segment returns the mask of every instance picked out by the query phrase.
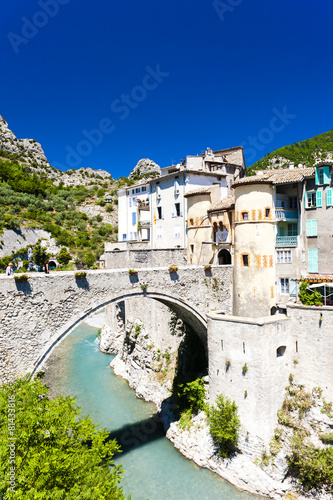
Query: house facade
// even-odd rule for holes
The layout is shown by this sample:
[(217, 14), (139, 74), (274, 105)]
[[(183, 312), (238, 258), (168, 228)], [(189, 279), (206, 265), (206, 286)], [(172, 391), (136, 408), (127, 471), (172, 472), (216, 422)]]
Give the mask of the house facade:
[(208, 149), (200, 156), (188, 156), (178, 164), (161, 169), (161, 176), (150, 180), (146, 182), (142, 181), (132, 186), (124, 188), (118, 191), (119, 218), (118, 223), (118, 238), (119, 242), (145, 243), (146, 247), (151, 249), (174, 248), (186, 248), (188, 228), (187, 223), (188, 199), (185, 195), (191, 191), (215, 187), (215, 193), (219, 192), (217, 199), (222, 200), (230, 195), (234, 181), (244, 176), (246, 172), (245, 162), (242, 147), (231, 148), (231, 149), (215, 151)]

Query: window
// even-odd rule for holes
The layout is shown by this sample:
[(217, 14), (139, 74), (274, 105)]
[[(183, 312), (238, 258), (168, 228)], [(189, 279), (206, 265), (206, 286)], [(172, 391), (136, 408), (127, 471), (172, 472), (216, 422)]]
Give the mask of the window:
[(265, 208), (265, 217), (268, 218), (270, 217), (270, 208)]
[(317, 190), (316, 195), (316, 206), (318, 207), (322, 207), (322, 190)]
[(293, 209), (297, 209), (297, 197), (290, 197), (289, 200), (289, 208)]
[(162, 226), (157, 226), (157, 239), (161, 239), (162, 237)]
[(180, 225), (178, 224), (177, 223), (174, 227), (174, 232), (175, 238), (180, 238), (181, 234), (180, 233)]
[(127, 235), (125, 234), (122, 235), (122, 240), (125, 241), (127, 240)]
[(315, 191), (310, 191), (312, 192), (306, 192), (306, 208), (314, 208), (317, 206), (316, 203), (316, 195)]
[(136, 224), (136, 212), (132, 212), (132, 224)]
[(136, 188), (135, 191), (137, 193), (141, 192), (140, 191), (140, 188)]
[(141, 189), (142, 192), (146, 192), (146, 186), (143, 186)]
[(131, 208), (132, 204), (132, 198), (129, 198), (129, 205)]
[(133, 205), (136, 206), (137, 206), (137, 199), (135, 196), (133, 199)]
[(318, 273), (318, 249), (308, 249), (308, 272), (311, 273)]
[(332, 188), (327, 188), (326, 193), (326, 206), (329, 207), (327, 206), (332, 206)]
[(249, 267), (249, 256), (248, 254), (244, 254), (243, 253), (242, 258), (243, 267)]
[(189, 225), (192, 226), (194, 225), (194, 220), (195, 219), (191, 218), (189, 220)]
[(317, 236), (317, 219), (310, 219), (306, 221), (306, 234), (308, 237), (312, 237)]
[(133, 190), (132, 188), (132, 194), (136, 193), (135, 192), (134, 188)]
[(173, 206), (173, 211), (172, 216), (174, 217), (178, 217), (182, 216), (182, 208), (181, 203), (175, 203)]
[(158, 206), (160, 207), (157, 207), (158, 219), (163, 219), (164, 217), (164, 210), (162, 206)]
[(191, 243), (190, 248), (191, 253), (194, 253), (194, 245), (192, 244)]
[(289, 278), (280, 278), (280, 293), (283, 294), (288, 294), (289, 296)]
[(248, 212), (242, 212), (242, 220), (244, 221), (248, 221)]
[(276, 353), (277, 357), (280, 357), (284, 355), (286, 350), (286, 346), (280, 346), (279, 348), (278, 346)]
[(287, 228), (287, 235), (290, 236), (297, 236), (298, 234), (298, 224), (296, 223), (288, 223)]
[(291, 250), (278, 250), (276, 253), (276, 257), (277, 263), (291, 263), (292, 261), (292, 259)]
[(315, 181), (316, 185), (325, 185), (330, 184), (330, 167), (328, 166), (324, 166), (322, 167), (318, 167), (316, 168), (315, 177)]

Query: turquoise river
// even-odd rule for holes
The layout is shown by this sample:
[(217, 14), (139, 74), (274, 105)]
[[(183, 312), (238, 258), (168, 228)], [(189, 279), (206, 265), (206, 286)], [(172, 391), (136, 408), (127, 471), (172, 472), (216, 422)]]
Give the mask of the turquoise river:
[(200, 468), (182, 456), (164, 436), (156, 415), (155, 405), (138, 399), (125, 381), (116, 377), (109, 366), (113, 356), (99, 352), (96, 336), (97, 328), (82, 323), (54, 350), (46, 365), (45, 383), (49, 386), (52, 397), (58, 394), (76, 396), (76, 402), (82, 409), (82, 414), (89, 414), (91, 418), (109, 431), (112, 431), (122, 445), (123, 452), (116, 457), (115, 462), (122, 464), (124, 471), (122, 485), (124, 493), (131, 496), (132, 500), (210, 500), (214, 499), (233, 500), (256, 500), (258, 497), (239, 491), (228, 483), (206, 469)]

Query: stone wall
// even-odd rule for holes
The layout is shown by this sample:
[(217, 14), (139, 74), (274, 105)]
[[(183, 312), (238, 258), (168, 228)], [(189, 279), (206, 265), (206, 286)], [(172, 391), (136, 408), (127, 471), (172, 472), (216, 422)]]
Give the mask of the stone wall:
[(277, 419), (277, 411), (281, 407), (284, 396), (284, 389), (288, 384), (288, 377), (293, 367), (291, 357), (288, 348), (283, 356), (277, 356), (277, 348), (288, 345), (290, 334), (290, 320), (282, 316), (273, 316), (255, 319), (237, 317), (211, 313), (208, 322), (209, 375), (210, 383), (210, 401), (212, 405), (218, 394), (223, 393), (237, 404), (242, 425), (242, 435), (247, 437), (246, 443), (249, 448), (254, 447), (255, 454), (270, 442)]
[[(13, 376), (39, 369), (55, 345), (89, 314), (110, 303), (135, 297), (141, 297), (155, 299), (170, 307), (201, 336), (203, 342), (207, 342), (206, 335), (206, 312), (224, 307), (227, 314), (231, 312), (232, 267), (214, 267), (208, 276), (202, 266), (179, 268), (177, 273), (169, 273), (168, 268), (142, 269), (134, 276), (129, 276), (128, 271), (111, 270), (89, 271), (85, 279), (76, 280), (73, 272), (54, 272), (48, 275), (35, 273), (30, 273), (28, 283), (17, 283), (12, 277), (0, 276), (0, 375), (4, 382)], [(141, 289), (142, 284), (147, 287), (145, 292)]]
[(186, 252), (183, 248), (161, 249), (147, 249), (143, 248), (135, 249), (132, 248), (127, 250), (105, 251), (103, 257), (105, 264), (105, 268), (110, 269), (139, 268), (171, 266), (171, 264), (175, 264), (179, 266), (186, 264)]
[(212, 404), (219, 393), (223, 393), (237, 403), (241, 420), (243, 437), (248, 435), (247, 446), (251, 447), (254, 442), (258, 451), (258, 446), (267, 446), (272, 436), (277, 420), (277, 412), (282, 406), (286, 386), (289, 385), (289, 375), (293, 376), (295, 383), (304, 385), (308, 391), (319, 386), (323, 391), (323, 396), (329, 401), (333, 401), (333, 366), (332, 362), (333, 342), (332, 330), (333, 322), (333, 308), (289, 304), (287, 308), (288, 316), (277, 315), (254, 319), (231, 316), (214, 313), (208, 315), (208, 335), (210, 398)]
[(287, 313), (290, 318), (290, 350), (292, 359), (295, 360), (294, 370), (296, 382), (303, 384), (309, 389), (320, 386), (323, 391), (323, 395), (328, 401), (333, 401), (333, 365), (332, 361), (333, 347), (333, 307), (328, 307), (304, 306), (296, 304), (287, 304)]

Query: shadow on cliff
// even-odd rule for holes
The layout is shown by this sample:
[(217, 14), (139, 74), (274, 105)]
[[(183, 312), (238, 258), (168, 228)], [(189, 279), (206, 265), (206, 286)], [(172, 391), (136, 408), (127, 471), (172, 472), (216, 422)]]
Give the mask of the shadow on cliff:
[(149, 418), (130, 424), (124, 426), (114, 431), (111, 431), (107, 440), (116, 439), (122, 450), (122, 455), (138, 447), (143, 446), (151, 442), (165, 437), (165, 433), (163, 426), (157, 413)]

